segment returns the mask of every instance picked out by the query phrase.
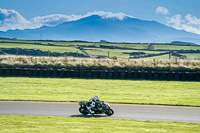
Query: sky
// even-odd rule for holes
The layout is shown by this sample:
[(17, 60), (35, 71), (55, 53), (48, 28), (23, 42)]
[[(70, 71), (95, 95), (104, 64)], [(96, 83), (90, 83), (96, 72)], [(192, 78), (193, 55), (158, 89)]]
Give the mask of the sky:
[(42, 26), (54, 26), (61, 23), (69, 21), (74, 21), (81, 18), (91, 15), (95, 14), (102, 15), (106, 18), (113, 17), (118, 17), (120, 20), (124, 18), (123, 16), (133, 17), (144, 20), (152, 20), (169, 26), (181, 30), (185, 30), (193, 33), (200, 34), (200, 0), (0, 0), (0, 31), (6, 31), (10, 29), (31, 29), (38, 28)]

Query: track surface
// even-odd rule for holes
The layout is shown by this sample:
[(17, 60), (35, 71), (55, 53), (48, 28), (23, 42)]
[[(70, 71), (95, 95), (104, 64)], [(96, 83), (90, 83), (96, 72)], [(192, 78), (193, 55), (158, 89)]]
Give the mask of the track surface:
[[(146, 105), (142, 105), (122, 104), (111, 104), (111, 107), (114, 109), (115, 113), (113, 116), (109, 117), (103, 114), (101, 115), (95, 115), (95, 117), (111, 118), (126, 119), (144, 120), (155, 121), (170, 121), (185, 122), (200, 123), (200, 107), (184, 107), (168, 106)], [(78, 103), (53, 102), (29, 102), (7, 101), (0, 101), (0, 115), (17, 115), (38, 116), (48, 116), (69, 117), (93, 117), (91, 116), (84, 116), (80, 114), (78, 110), (79, 106)]]

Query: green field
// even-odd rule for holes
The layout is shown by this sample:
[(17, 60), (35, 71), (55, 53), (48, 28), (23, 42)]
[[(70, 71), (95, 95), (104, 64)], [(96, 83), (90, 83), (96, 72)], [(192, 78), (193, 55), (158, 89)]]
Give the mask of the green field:
[(154, 45), (155, 49), (160, 49), (167, 50), (165, 49), (174, 50), (200, 50), (200, 46), (199, 45), (195, 46), (191, 46), (177, 45), (164, 45), (156, 44)]
[[(90, 45), (101, 46), (99, 45), (113, 46), (129, 48), (143, 49), (147, 49), (149, 44), (139, 44), (135, 43), (131, 44), (130, 42), (130, 44), (122, 43), (103, 43), (87, 42), (65, 42), (59, 41), (61, 42), (57, 41), (37, 41), (21, 40), (0, 40), (0, 42), (16, 42), (21, 43), (19, 42), (24, 43), (34, 43), (49, 44), (47, 43), (58, 45)], [(163, 49), (180, 50), (200, 50), (200, 46), (196, 45), (198, 46), (190, 46), (178, 45), (162, 44), (154, 44), (155, 49)]]
[[(70, 45), (92, 45), (93, 43), (78, 42), (65, 42), (59, 41), (61, 42), (57, 41), (36, 41), (22, 40), (0, 40), (0, 44), (2, 42), (6, 43), (7, 42), (8, 43), (13, 42), (11, 43), (18, 44), (22, 43), (26, 44), (30, 43), (37, 44), (37, 43), (44, 44), (48, 44), (63, 45), (67, 46)], [(14, 43), (15, 42), (17, 43)]]
[(64, 46), (73, 45), (83, 45), (87, 46), (89, 45), (98, 46), (102, 45), (111, 46), (123, 47), (128, 48), (145, 49), (149, 48), (148, 47), (148, 44), (129, 44), (117, 43), (119, 44), (111, 43), (103, 43), (87, 42), (72, 42), (52, 41), (54, 42), (50, 41), (37, 41), (21, 40), (0, 40), (0, 45), (2, 41), (3, 42), (8, 42), (6, 43), (13, 42), (18, 42), (15, 44), (20, 43), (34, 43), (49, 44), (47, 43), (58, 45), (66, 45)]
[(159, 51), (149, 51), (145, 50), (147, 51), (143, 50), (129, 50), (113, 49), (109, 49), (93, 48), (88, 48), (85, 50), (88, 54), (93, 55), (101, 55), (108, 56), (109, 53), (109, 57), (113, 57), (115, 56), (121, 58), (128, 58), (132, 56), (128, 53), (132, 53), (136, 52), (134, 53), (142, 52), (148, 54), (154, 54), (163, 53)]
[(101, 100), (114, 103), (126, 103), (149, 104), (176, 105), (200, 106), (200, 93), (199, 82), (190, 82), (168, 81), (157, 81), (135, 80), (112, 80), (90, 79), (76, 79), (52, 78), (45, 78), (11, 77), (0, 77), (0, 100), (20, 100), (43, 101), (85, 101), (94, 96), (97, 95), (99, 96)]
[(56, 132), (64, 132), (68, 133), (75, 132), (86, 132), (95, 133), (100, 132), (104, 133), (119, 132), (119, 133), (123, 132), (128, 133), (132, 132), (143, 133), (164, 133), (162, 132), (171, 133), (199, 133), (200, 131), (200, 124), (191, 123), (169, 122), (158, 122), (142, 121), (117, 119), (101, 118), (81, 118), (54, 117), (48, 117), (42, 116), (44, 117), (34, 116), (1, 116), (0, 114), (0, 132), (3, 133), (11, 133), (15, 132), (20, 133), (25, 133), (39, 132), (43, 133)]
[(15, 48), (30, 49), (38, 49), (42, 51), (48, 51), (61, 53), (70, 52), (77, 52), (82, 53), (80, 50), (74, 47), (65, 47), (49, 46), (38, 45), (32, 44), (22, 44), (6, 43), (0, 43), (0, 48)]
[[(119, 43), (109, 43), (89, 42), (73, 42), (53, 41), (38, 41), (18, 40), (0, 40), (0, 48), (13, 48), (32, 49), (37, 50), (54, 52), (61, 53), (70, 52), (77, 53), (82, 53), (86, 55), (108, 56), (108, 51), (109, 53), (109, 57), (125, 58), (134, 57), (138, 57), (138, 56), (131, 55), (128, 53), (134, 53), (141, 52), (145, 53), (142, 55), (151, 54), (164, 53), (170, 50), (200, 50), (200, 46), (195, 46), (197, 45), (191, 46), (178, 45), (162, 44), (154, 44), (153, 46), (155, 50), (164, 50), (162, 51), (153, 51), (148, 49), (149, 44), (139, 44), (135, 43), (131, 44)], [(199, 52), (198, 55), (194, 54), (191, 56), (192, 53), (187, 53), (186, 56), (188, 55), (188, 59), (199, 59)], [(151, 58), (156, 59), (169, 59), (165, 56), (157, 56), (153, 57), (149, 57)], [(57, 46), (49, 46), (46, 44), (52, 44)], [(116, 48), (110, 48), (106, 46), (111, 46)], [(128, 50), (123, 48), (125, 48), (132, 48)], [(87, 46), (95, 46), (92, 48)], [(43, 44), (44, 45), (39, 45), (39, 44)], [(139, 57), (141, 58), (143, 58), (144, 57)]]
[(190, 53), (186, 54), (181, 54), (187, 56), (188, 59), (196, 59), (200, 60), (200, 53)]

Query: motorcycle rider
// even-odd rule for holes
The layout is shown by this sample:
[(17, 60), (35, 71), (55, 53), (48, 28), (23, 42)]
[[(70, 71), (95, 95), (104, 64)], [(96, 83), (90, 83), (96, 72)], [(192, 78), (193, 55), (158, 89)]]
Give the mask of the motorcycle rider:
[(89, 110), (92, 115), (94, 115), (94, 111), (91, 109), (96, 107), (96, 102), (100, 100), (99, 99), (98, 96), (96, 96), (92, 98), (88, 101), (88, 105), (86, 106), (88, 110)]

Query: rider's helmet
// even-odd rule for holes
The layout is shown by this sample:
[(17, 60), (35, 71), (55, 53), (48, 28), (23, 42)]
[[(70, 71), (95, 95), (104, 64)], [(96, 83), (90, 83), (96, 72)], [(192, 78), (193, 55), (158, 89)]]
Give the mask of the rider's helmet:
[(95, 96), (94, 99), (95, 101), (99, 101), (99, 100), (98, 96)]

